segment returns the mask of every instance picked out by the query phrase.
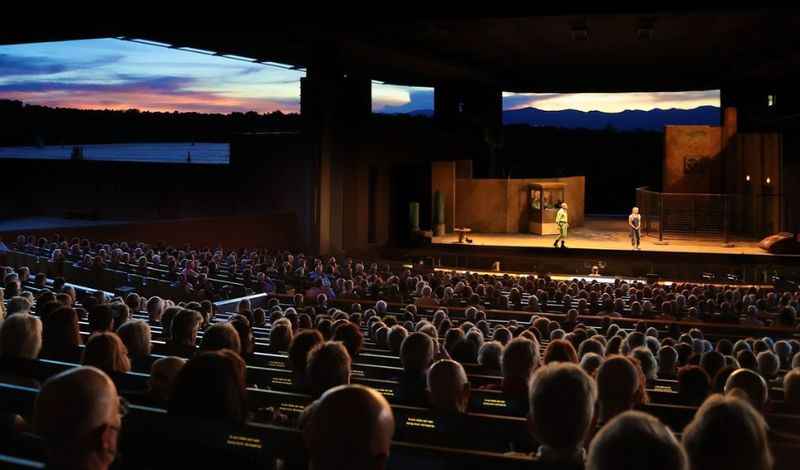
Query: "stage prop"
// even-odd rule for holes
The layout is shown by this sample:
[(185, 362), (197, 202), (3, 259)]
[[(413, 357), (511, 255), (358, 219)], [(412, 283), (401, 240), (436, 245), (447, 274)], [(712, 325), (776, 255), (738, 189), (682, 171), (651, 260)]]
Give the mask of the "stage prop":
[(763, 238), (758, 245), (761, 249), (773, 254), (800, 254), (800, 242), (794, 234), (787, 232), (782, 232)]
[[(548, 184), (557, 183), (563, 185), (563, 200), (554, 202), (567, 202), (569, 206), (570, 226), (574, 228), (584, 226), (584, 202), (585, 180), (583, 176), (546, 179), (460, 179), (456, 180), (455, 207), (455, 225), (462, 227), (471, 227), (473, 234), (488, 233), (519, 234), (531, 234), (531, 214), (530, 187), (534, 184)], [(555, 214), (551, 222), (555, 222)]]
[(443, 236), (446, 232), (444, 201), (444, 197), (441, 191), (436, 191), (434, 194), (434, 208), (433, 212), (434, 216), (434, 236)]
[(529, 232), (533, 234), (544, 235), (552, 235), (560, 233), (555, 221), (556, 215), (561, 203), (565, 201), (565, 183), (534, 183), (529, 186), (529, 209), (530, 213), (529, 226)]
[(412, 232), (416, 232), (420, 231), (419, 216), (419, 211), (420, 207), (418, 202), (411, 202), (409, 205), (409, 215), (410, 229)]
[[(467, 167), (460, 161), (439, 161), (432, 164), (431, 187), (432, 207), (431, 226), (435, 228), (442, 223), (440, 209), (444, 212), (445, 233), (454, 234), (454, 227), (469, 227), (474, 235), (485, 233), (508, 234), (555, 233), (551, 232), (532, 231), (532, 217), (531, 185), (538, 185), (560, 184), (563, 189), (560, 196), (552, 195), (558, 199), (551, 202), (568, 202), (571, 227), (582, 227), (584, 220), (585, 177), (577, 176), (558, 178), (491, 179), (473, 178), (469, 171), (458, 171), (458, 167)], [(546, 211), (538, 216), (539, 223), (555, 223), (555, 213), (550, 214)], [(552, 220), (548, 221), (541, 218), (551, 216)], [(442, 206), (438, 205), (441, 200)]]
[(645, 208), (643, 219), (646, 234), (662, 239), (673, 235), (684, 236), (709, 236), (727, 241), (733, 236), (757, 239), (787, 229), (786, 212), (783, 191), (782, 151), (783, 145), (781, 133), (771, 132), (749, 132), (737, 133), (737, 113), (735, 108), (727, 107), (723, 113), (722, 126), (689, 125), (665, 126), (665, 139), (662, 193), (652, 188), (640, 188), (637, 192), (637, 203)]
[(464, 243), (465, 241), (468, 243), (472, 243), (472, 240), (468, 238), (468, 234), (472, 231), (470, 228), (462, 227), (457, 227), (453, 229), (458, 234), (459, 238), (458, 239), (458, 243)]

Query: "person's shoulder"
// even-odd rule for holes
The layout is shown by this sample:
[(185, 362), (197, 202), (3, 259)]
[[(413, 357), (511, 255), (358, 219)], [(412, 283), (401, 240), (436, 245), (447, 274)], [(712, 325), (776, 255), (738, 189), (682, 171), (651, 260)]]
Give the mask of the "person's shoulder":
[(318, 398), (304, 408), (298, 419), (297, 427), (302, 430), (313, 416), (319, 403)]

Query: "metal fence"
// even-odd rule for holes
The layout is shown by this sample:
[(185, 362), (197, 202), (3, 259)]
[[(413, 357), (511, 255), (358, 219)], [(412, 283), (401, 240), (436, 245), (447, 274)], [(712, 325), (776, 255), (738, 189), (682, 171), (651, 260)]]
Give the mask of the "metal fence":
[(781, 230), (781, 199), (779, 195), (771, 194), (736, 194), (664, 193), (653, 191), (646, 187), (637, 188), (637, 203), (642, 215), (642, 229), (645, 236), (656, 237), (661, 241), (670, 238), (680, 238), (697, 237), (729, 241), (732, 236), (759, 238)]

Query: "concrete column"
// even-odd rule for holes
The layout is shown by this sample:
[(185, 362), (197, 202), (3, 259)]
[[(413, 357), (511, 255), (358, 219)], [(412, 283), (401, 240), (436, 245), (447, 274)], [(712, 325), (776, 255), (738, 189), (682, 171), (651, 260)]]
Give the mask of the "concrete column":
[(337, 254), (343, 252), (343, 238), (342, 223), (344, 207), (343, 189), (347, 176), (342, 164), (345, 154), (344, 150), (353, 137), (348, 131), (350, 127), (369, 116), (371, 112), (371, 83), (368, 78), (349, 76), (330, 64), (323, 63), (310, 66), (306, 77), (301, 80), (301, 112), (304, 132), (311, 144), (312, 161), (310, 178), (312, 182), (313, 194), (308, 194), (313, 201), (311, 236), (311, 250), (319, 254)]

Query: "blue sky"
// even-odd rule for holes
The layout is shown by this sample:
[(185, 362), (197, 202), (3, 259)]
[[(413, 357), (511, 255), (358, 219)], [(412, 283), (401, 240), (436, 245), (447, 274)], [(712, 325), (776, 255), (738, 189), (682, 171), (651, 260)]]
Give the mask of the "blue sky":
[(217, 112), (248, 111), (269, 112), (274, 111), (299, 112), (300, 80), (304, 72), (226, 58), (114, 39), (87, 40), (0, 46), (0, 98), (15, 99), (42, 105), (94, 109), (123, 109), (134, 108), (157, 111), (175, 111)]
[[(508, 110), (532, 107), (551, 111), (567, 109), (587, 111), (620, 112), (626, 110), (650, 110), (655, 108), (668, 109), (672, 108), (687, 109), (708, 105), (719, 107), (719, 90), (668, 92), (606, 93), (503, 93), (503, 109)], [(380, 84), (373, 84), (373, 111), (387, 113), (407, 112), (416, 110), (433, 109), (433, 88), (414, 87)]]
[[(184, 111), (229, 113), (235, 111), (282, 112), (298, 112), (300, 101), (300, 79), (305, 72), (110, 38), (87, 40), (0, 46), (0, 99), (18, 99), (32, 104), (90, 109), (124, 109), (135, 108), (154, 111)], [(628, 109), (678, 108), (687, 109), (703, 105), (719, 106), (719, 90), (661, 93), (573, 94), (503, 93), (503, 109), (516, 109), (530, 106), (548, 110), (570, 109), (616, 112)], [(375, 82), (373, 86), (373, 112), (400, 113), (433, 109), (433, 89), (382, 84)]]

